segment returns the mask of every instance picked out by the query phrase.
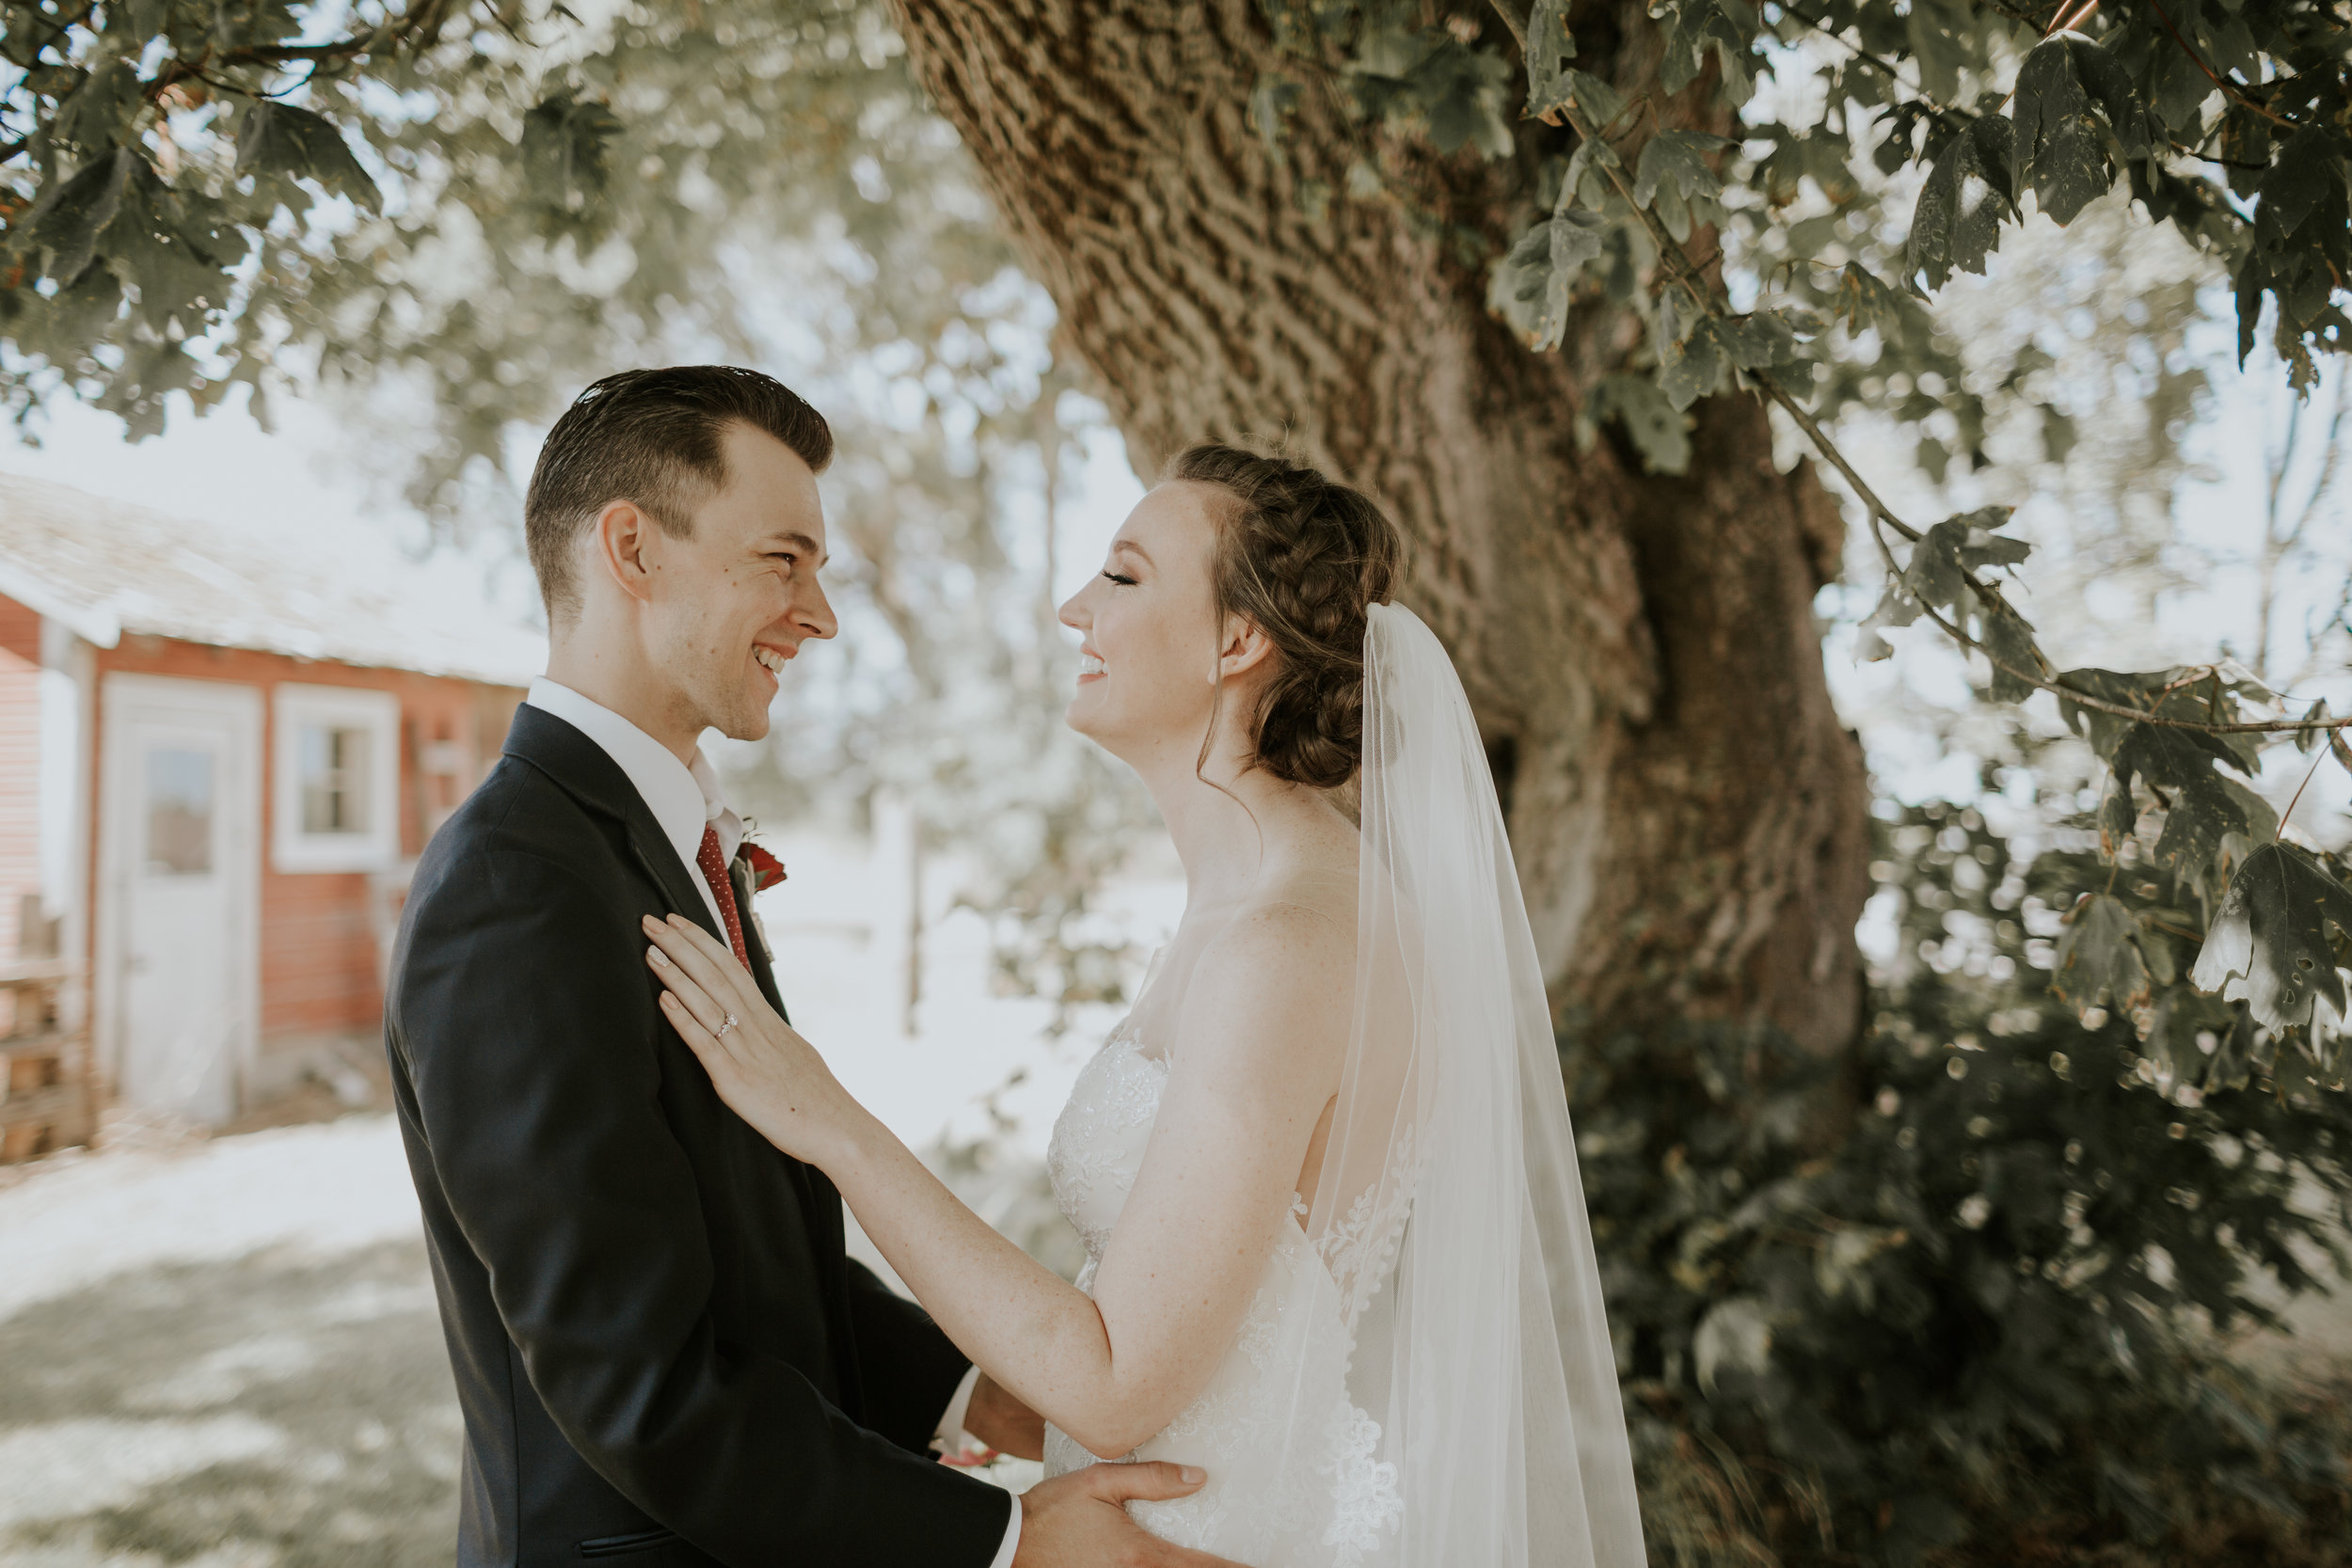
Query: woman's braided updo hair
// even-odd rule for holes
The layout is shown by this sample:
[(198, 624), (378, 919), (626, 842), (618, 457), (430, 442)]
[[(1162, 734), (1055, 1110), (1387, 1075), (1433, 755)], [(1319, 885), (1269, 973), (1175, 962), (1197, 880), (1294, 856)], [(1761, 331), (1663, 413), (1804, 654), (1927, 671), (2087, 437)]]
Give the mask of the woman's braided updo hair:
[(1256, 764), (1280, 780), (1322, 789), (1337, 789), (1356, 776), (1362, 755), (1363, 654), (1368, 608), (1387, 600), (1400, 565), (1402, 539), (1394, 524), (1369, 497), (1301, 463), (1213, 443), (1194, 446), (1174, 459), (1167, 477), (1216, 488), (1231, 501), (1219, 520), (1211, 575), (1218, 615), (1239, 614), (1260, 628), (1272, 643), (1279, 660), (1254, 717)]

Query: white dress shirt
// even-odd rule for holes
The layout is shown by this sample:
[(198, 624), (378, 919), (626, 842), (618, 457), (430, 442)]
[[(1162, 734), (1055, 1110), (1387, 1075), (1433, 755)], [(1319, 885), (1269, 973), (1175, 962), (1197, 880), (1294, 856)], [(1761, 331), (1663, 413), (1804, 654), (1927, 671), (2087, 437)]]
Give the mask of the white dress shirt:
[(674, 752), (628, 720), (566, 687), (542, 676), (532, 681), (526, 702), (573, 725), (599, 746), (623, 771), (650, 810), (659, 827), (687, 867), (718, 929), (723, 934), (726, 926), (697, 859), (706, 826), (717, 830), (723, 863), (731, 863), (743, 839), (742, 820), (725, 802), (715, 775), (698, 747), (691, 763), (681, 763)]
[[(543, 676), (532, 681), (525, 702), (572, 725), (593, 741), (624, 771), (687, 869), (718, 929), (724, 932), (725, 923), (698, 860), (706, 827), (716, 830), (723, 862), (731, 863), (744, 837), (742, 819), (726, 804), (716, 775), (698, 747), (687, 764), (631, 721), (566, 687)], [(966, 1452), (977, 1444), (962, 1428), (978, 1373), (977, 1367), (967, 1370), (939, 1424), (932, 1447), (949, 1453)], [(1010, 1568), (1017, 1550), (1023, 1512), (1015, 1497), (1006, 1535), (991, 1568)]]

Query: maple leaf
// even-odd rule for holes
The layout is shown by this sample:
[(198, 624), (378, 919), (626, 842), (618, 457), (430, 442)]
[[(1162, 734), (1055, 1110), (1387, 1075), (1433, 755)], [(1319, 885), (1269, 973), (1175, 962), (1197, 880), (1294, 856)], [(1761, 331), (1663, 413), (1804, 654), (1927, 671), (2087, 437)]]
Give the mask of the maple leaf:
[(2189, 977), (2200, 989), (2248, 1002), (2254, 1020), (2267, 1027), (2331, 1024), (2344, 1016), (2345, 993), (2328, 927), (2352, 938), (2352, 894), (2303, 849), (2275, 841), (2250, 852), (2231, 883)]

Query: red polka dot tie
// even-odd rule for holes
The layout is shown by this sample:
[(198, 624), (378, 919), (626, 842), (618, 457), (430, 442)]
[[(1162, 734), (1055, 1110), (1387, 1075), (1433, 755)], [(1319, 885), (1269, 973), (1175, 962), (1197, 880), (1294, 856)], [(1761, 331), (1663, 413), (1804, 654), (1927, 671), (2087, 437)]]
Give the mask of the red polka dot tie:
[(711, 890), (736, 958), (748, 969), (749, 960), (733, 884), (721, 851), (720, 842), (715, 828), (707, 825), (697, 856), (697, 863)]

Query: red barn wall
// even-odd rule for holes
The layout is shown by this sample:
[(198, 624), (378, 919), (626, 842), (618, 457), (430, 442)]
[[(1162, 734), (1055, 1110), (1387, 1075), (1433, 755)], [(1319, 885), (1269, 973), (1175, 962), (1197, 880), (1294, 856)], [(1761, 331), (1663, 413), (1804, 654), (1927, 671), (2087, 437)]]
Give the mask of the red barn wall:
[[(263, 699), (262, 874), (260, 878), (261, 1048), (264, 1088), (271, 1086), (270, 1062), (352, 1037), (372, 1037), (379, 1027), (382, 1005), (373, 879), (370, 873), (283, 873), (273, 865), (276, 736), (271, 689), (281, 683), (365, 689), (395, 694), (402, 708), (401, 839), (403, 857), (415, 857), (435, 827), (497, 758), (521, 690), (459, 679), (352, 666), (131, 634), (115, 649), (99, 651), (97, 735), (103, 747), (104, 676), (118, 673), (236, 682), (261, 688)], [(469, 753), (467, 773), (453, 785), (421, 772), (420, 752), (437, 742), (455, 741)], [(103, 778), (103, 757), (91, 776)]]

